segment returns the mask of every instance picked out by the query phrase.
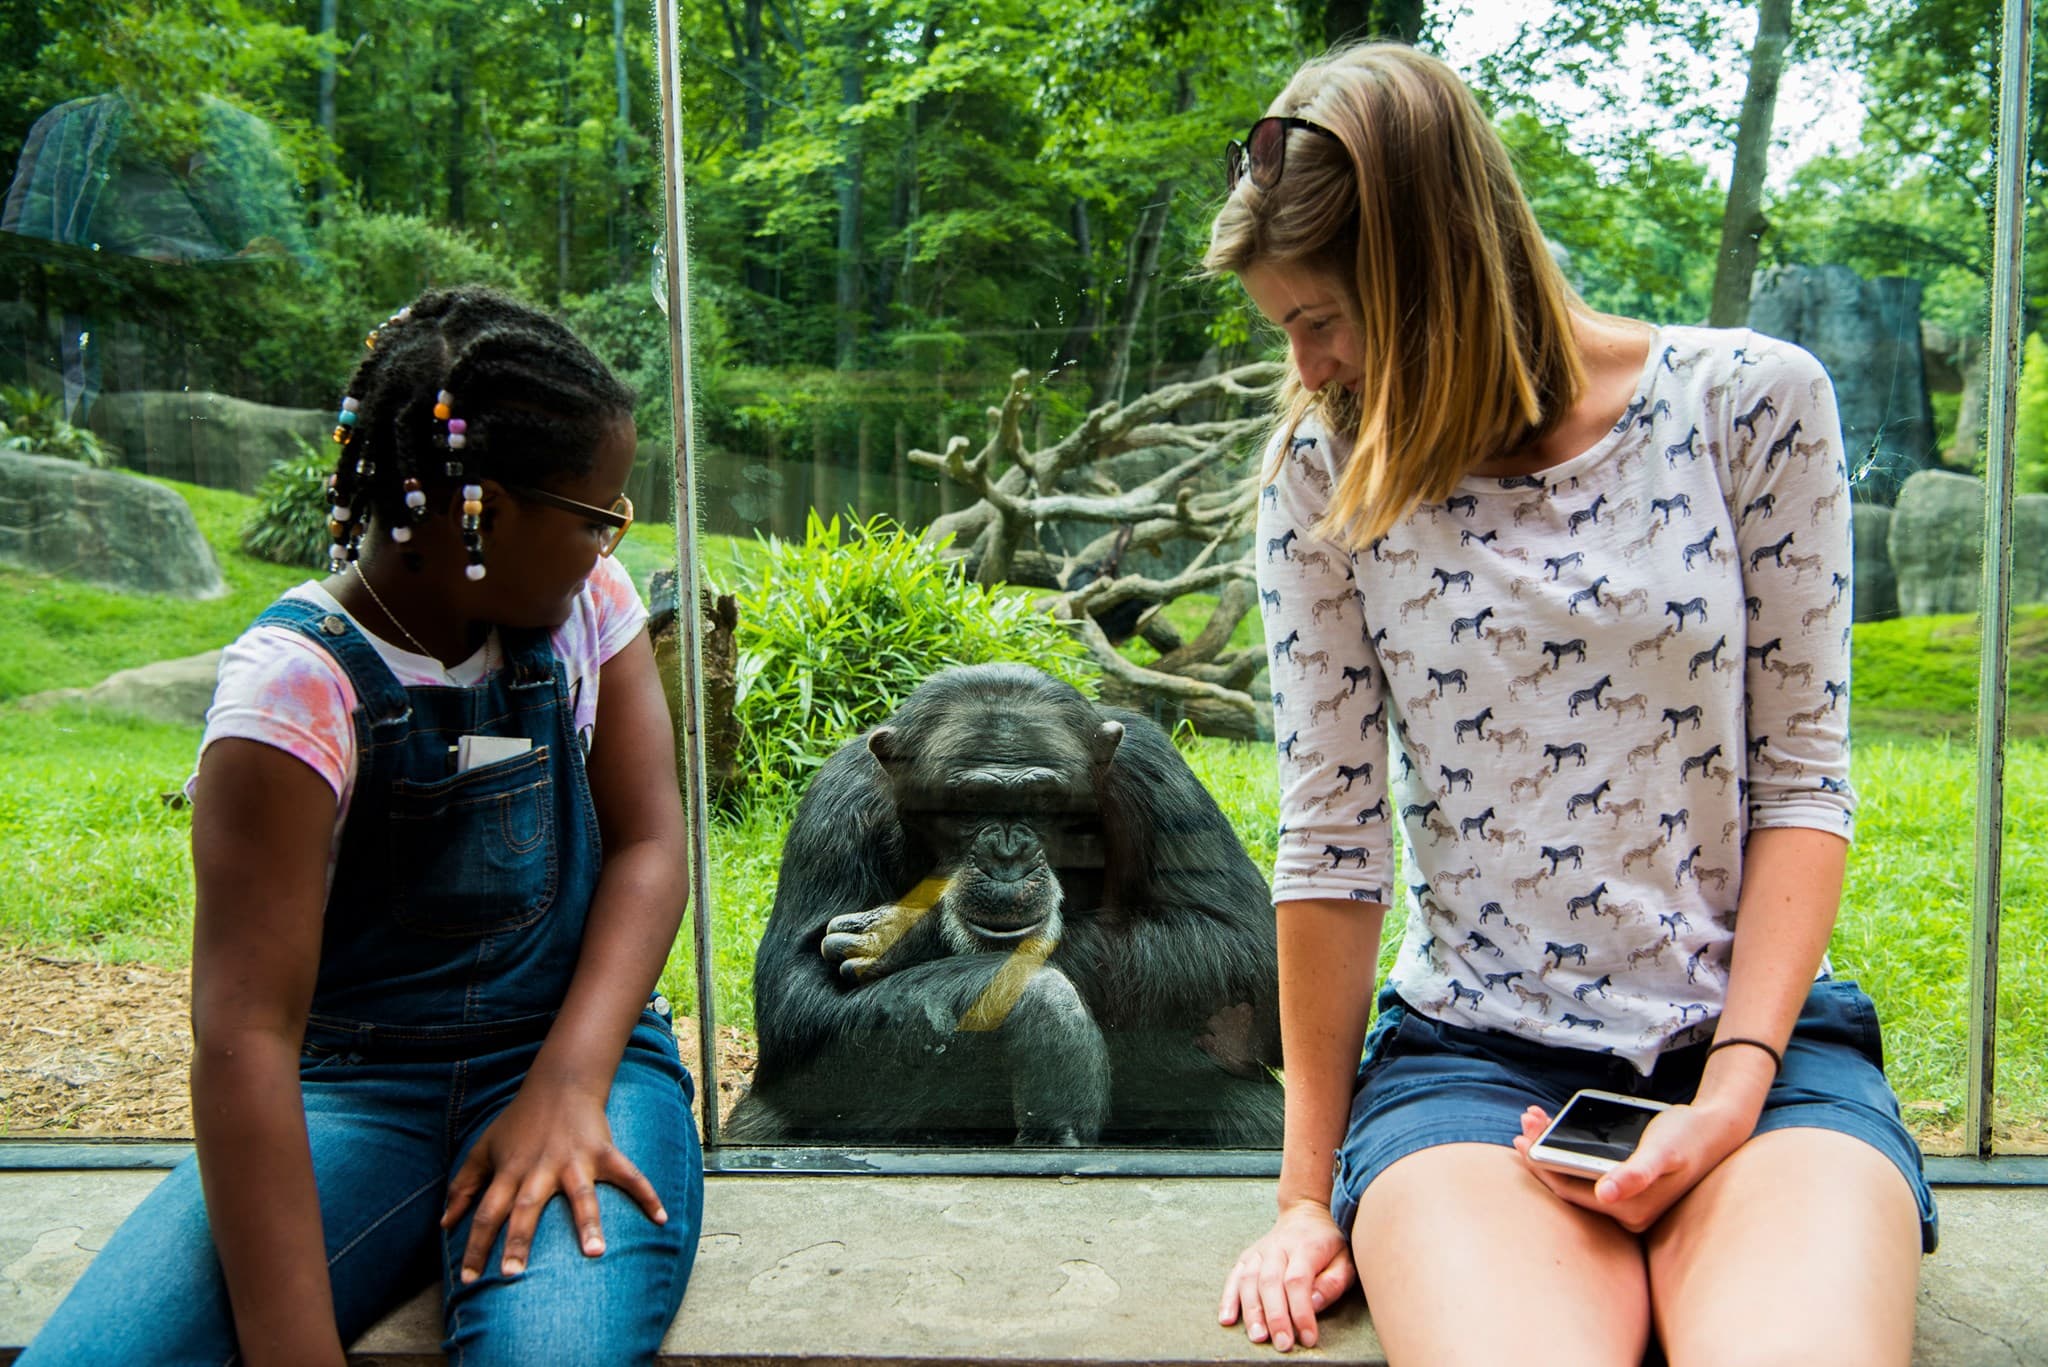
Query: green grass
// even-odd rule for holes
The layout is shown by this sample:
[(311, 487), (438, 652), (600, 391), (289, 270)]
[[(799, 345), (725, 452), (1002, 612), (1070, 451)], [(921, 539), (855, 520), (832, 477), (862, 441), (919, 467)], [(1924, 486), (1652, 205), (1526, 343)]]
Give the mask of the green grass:
[(68, 706), (6, 713), (0, 734), (0, 842), (0, 938), (87, 949), (104, 957), (181, 964), (188, 956), (192, 889), (188, 813), (165, 803), (161, 795), (177, 793), (192, 770), (201, 728), (106, 715)]
[[(223, 645), (302, 571), (260, 563), (236, 549), (247, 497), (172, 484), (191, 503), (219, 558), (231, 593), (211, 603), (123, 596), (40, 576), (0, 570), (0, 626), (9, 644), (0, 681), (0, 938), (107, 957), (182, 966), (190, 952), (189, 816), (161, 800), (189, 775), (200, 730), (109, 716), (72, 706), (26, 709), (4, 705), (28, 692), (90, 684), (115, 670)], [(1860, 979), (1881, 1007), (1894, 1083), (1933, 1150), (1958, 1141), (1964, 1089), (1976, 672), (1974, 623), (1968, 618), (1918, 618), (1856, 627), (1856, 783), (1862, 803), (1843, 910), (1831, 950), (1837, 972)], [(1999, 1014), (2000, 1131), (2038, 1145), (2048, 1134), (2048, 606), (2016, 612), (2010, 705)], [(793, 805), (786, 800), (716, 817), (711, 832), (716, 988), (724, 1023), (751, 1025), (751, 955), (772, 904), (780, 846)], [(1268, 748), (1197, 739), (1183, 750), (1262, 869), (1271, 867), (1276, 816), (1275, 773)], [(674, 562), (672, 527), (637, 526), (619, 554), (643, 589), (652, 570)], [(757, 542), (713, 536), (704, 546), (709, 580), (730, 589), (759, 559)], [(663, 974), (664, 989), (679, 1002), (695, 1001), (693, 955), (685, 935)], [(1191, 634), (1206, 620), (1206, 603), (1176, 604), (1174, 624)]]
[(88, 686), (118, 670), (215, 649), (233, 639), (259, 611), (286, 588), (310, 577), (310, 571), (263, 562), (240, 551), (239, 528), (255, 500), (246, 495), (157, 479), (183, 496), (192, 508), (201, 531), (213, 547), (228, 589), (226, 596), (205, 602), (116, 592), (55, 577), (0, 567), (0, 636), (9, 646), (0, 656), (0, 703), (47, 689)]
[[(1852, 671), (1856, 724), (1860, 733), (1907, 731), (1922, 735), (1965, 734), (1975, 726), (1979, 693), (1979, 636), (1974, 615), (1937, 615), (1856, 624), (1852, 649)], [(2048, 736), (2048, 603), (2015, 608), (2008, 655), (2008, 727), (2016, 735)]]

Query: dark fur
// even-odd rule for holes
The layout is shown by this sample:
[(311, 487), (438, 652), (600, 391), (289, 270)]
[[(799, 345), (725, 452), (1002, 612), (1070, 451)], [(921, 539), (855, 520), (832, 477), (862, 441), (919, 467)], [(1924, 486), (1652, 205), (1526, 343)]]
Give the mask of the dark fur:
[[(1269, 890), (1211, 798), (1158, 727), (1135, 714), (1097, 706), (1069, 687), (1025, 666), (982, 666), (947, 671), (924, 683), (878, 731), (842, 746), (810, 784), (786, 842), (774, 909), (756, 955), (755, 998), (759, 1059), (751, 1091), (734, 1111), (725, 1133), (738, 1142), (1278, 1144), (1282, 1093), (1268, 1070), (1280, 1064), (1274, 923)], [(961, 925), (947, 943), (942, 903), (883, 957), (887, 972), (850, 984), (823, 952), (829, 923), (892, 904), (952, 860), (977, 860), (960, 835), (915, 808), (961, 761), (1043, 765), (1075, 777), (1076, 806), (1032, 821), (1060, 883), (1059, 943), (998, 1028), (973, 1034), (956, 1026), (1009, 956), (1007, 950), (959, 952)]]

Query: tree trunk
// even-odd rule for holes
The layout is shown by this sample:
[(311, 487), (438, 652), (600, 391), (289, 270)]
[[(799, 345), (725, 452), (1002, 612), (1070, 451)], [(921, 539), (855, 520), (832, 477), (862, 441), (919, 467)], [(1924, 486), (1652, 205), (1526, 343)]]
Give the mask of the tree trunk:
[[(836, 261), (836, 298), (837, 332), (835, 344), (835, 367), (841, 370), (851, 369), (856, 361), (857, 320), (860, 307), (861, 203), (864, 177), (860, 127), (850, 124), (846, 127), (843, 156), (838, 181), (838, 223)], [(863, 99), (863, 36), (857, 28), (849, 27), (841, 69), (841, 99), (844, 108), (855, 107)]]
[[(336, 145), (336, 99), (339, 55), (331, 46), (322, 54), (318, 82), (316, 122), (330, 145)], [(322, 38), (331, 40), (336, 36), (338, 0), (320, 0), (319, 33)], [(323, 199), (336, 188), (332, 176), (324, 176), (315, 193)]]
[(1086, 356), (1102, 323), (1100, 290), (1094, 272), (1091, 220), (1087, 200), (1077, 197), (1071, 205), (1070, 222), (1078, 269), (1079, 293), (1077, 314), (1062, 340), (1050, 367), (1054, 376), (1062, 376), (1068, 367), (1085, 366)]
[(1790, 39), (1792, 0), (1758, 0), (1758, 26), (1736, 138), (1735, 154), (1722, 226), (1709, 322), (1716, 327), (1738, 327), (1747, 322), (1751, 286), (1762, 238), (1768, 225), (1761, 207), (1778, 88)]
[[(1127, 380), (1137, 327), (1149, 298), (1151, 282), (1158, 269), (1158, 260), (1177, 180), (1168, 179), (1160, 184), (1139, 223), (1124, 308), (1114, 337), (1109, 367), (1102, 389), (1096, 394), (1096, 402), (1121, 402)], [(1177, 113), (1185, 115), (1192, 106), (1194, 92), (1186, 70), (1178, 75)]]
[(614, 172), (616, 183), (615, 217), (610, 234), (614, 257), (614, 283), (628, 283), (633, 273), (634, 245), (631, 224), (632, 179), (627, 136), (630, 125), (630, 107), (626, 37), (625, 0), (613, 0), (613, 48), (617, 124), (614, 143)]
[(572, 94), (572, 54), (578, 44), (574, 41), (582, 31), (573, 24), (574, 16), (564, 7), (561, 14), (572, 23), (571, 32), (564, 34), (559, 51), (558, 164), (556, 194), (556, 260), (555, 301), (571, 291), (573, 203), (572, 165), (576, 148)]
[(466, 180), (465, 176), (467, 95), (466, 72), (471, 55), (464, 39), (464, 26), (459, 10), (450, 17), (448, 35), (451, 58), (448, 92), (450, 99), (446, 138), (446, 165), (447, 217), (452, 224), (459, 226), (466, 222)]
[(1424, 0), (1328, 0), (1322, 9), (1319, 26), (1326, 46), (1336, 47), (1349, 41), (1392, 39), (1413, 43), (1420, 35), (1425, 7)]

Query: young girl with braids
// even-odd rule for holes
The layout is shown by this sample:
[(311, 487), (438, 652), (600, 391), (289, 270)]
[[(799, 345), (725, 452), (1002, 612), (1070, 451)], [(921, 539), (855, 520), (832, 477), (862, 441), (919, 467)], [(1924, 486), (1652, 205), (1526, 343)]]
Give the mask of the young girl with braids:
[[(1308, 63), (1225, 158), (1230, 194), (1215, 219), (1206, 267), (1236, 277), (1291, 350), (1278, 432), (1265, 469), (1254, 555), (1272, 661), (1283, 826), (1275, 873), (1287, 1110), (1277, 1220), (1227, 1274), (1220, 1318), (1283, 1350), (1317, 1343), (1317, 1315), (1357, 1279), (1391, 1363), (1638, 1364), (1653, 1332), (1672, 1364), (1908, 1361), (1919, 1256), (1936, 1231), (1918, 1151), (1886, 1083), (1872, 1002), (1827, 967), (1856, 799), (1848, 781), (1849, 487), (1832, 387), (1813, 356), (1753, 331), (1657, 326), (1594, 313), (1570, 291), (1540, 234), (1502, 144), (1471, 95), (1443, 63), (1396, 45), (1366, 45)], [(1594, 1181), (1539, 1166), (1530, 1143), (1580, 1088), (1667, 1102), (1626, 1162)], [(1398, 902), (1407, 925), (1368, 1037), (1382, 918)]]
[(633, 517), (623, 491), (636, 448), (629, 393), (568, 329), (521, 303), (483, 289), (427, 294), (377, 329), (343, 400), (331, 486), (332, 574), (289, 591), (225, 652), (192, 791), (197, 902), (193, 966), (195, 1159), (174, 1170), (111, 1239), (21, 1361), (341, 1364), (345, 1343), (438, 1275), (452, 1363), (639, 1362), (651, 1357), (678, 1307), (696, 1248), (703, 1180), (684, 1073), (656, 981), (684, 908), (684, 833), (668, 714), (633, 584), (610, 555)]

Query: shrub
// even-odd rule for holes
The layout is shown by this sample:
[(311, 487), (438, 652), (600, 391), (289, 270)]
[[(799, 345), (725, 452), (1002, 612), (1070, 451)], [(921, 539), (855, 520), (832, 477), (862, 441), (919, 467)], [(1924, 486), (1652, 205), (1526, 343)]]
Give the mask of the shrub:
[(0, 448), (73, 460), (98, 469), (113, 464), (113, 451), (91, 431), (75, 426), (63, 418), (57, 397), (44, 391), (0, 385)]
[(742, 785), (764, 795), (796, 785), (851, 736), (879, 722), (931, 673), (953, 665), (1006, 661), (1032, 664), (1091, 693), (1094, 671), (1081, 644), (1022, 595), (984, 588), (966, 580), (963, 569), (911, 534), (881, 516), (843, 530), (838, 518), (823, 522), (812, 512), (802, 542), (767, 541), (755, 585), (741, 594), (735, 712), (741, 729), (739, 764)]
[(301, 453), (272, 465), (257, 487), (255, 506), (241, 530), (241, 543), (248, 553), (271, 563), (324, 569), (328, 562), (328, 547), (326, 483), (334, 468), (334, 459), (328, 450), (317, 449), (303, 438), (295, 437)]

